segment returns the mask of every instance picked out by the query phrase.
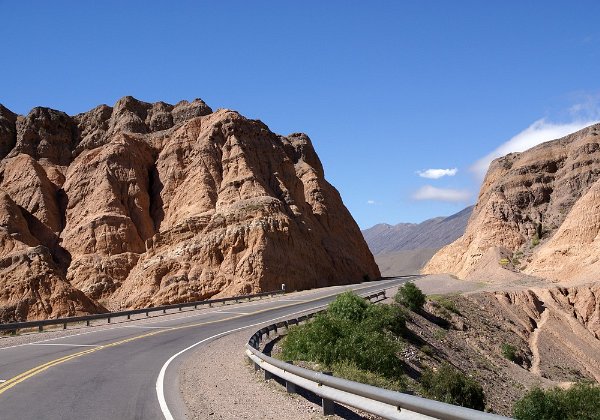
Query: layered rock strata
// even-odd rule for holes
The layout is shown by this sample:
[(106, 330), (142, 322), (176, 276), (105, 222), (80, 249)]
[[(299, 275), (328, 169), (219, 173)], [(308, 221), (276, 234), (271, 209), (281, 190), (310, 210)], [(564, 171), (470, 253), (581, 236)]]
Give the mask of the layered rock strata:
[(460, 277), (487, 281), (512, 279), (524, 274), (557, 281), (577, 282), (596, 281), (600, 263), (600, 124), (596, 124), (560, 139), (544, 143), (521, 153), (513, 153), (493, 161), (482, 185), (478, 200), (464, 235), (438, 252), (423, 270), (427, 273), (448, 272)]
[(150, 104), (125, 96), (112, 107), (104, 105), (74, 117), (48, 108), (35, 108), (26, 116), (18, 116), (0, 105), (0, 322), (33, 319), (165, 304), (276, 289), (284, 282), (290, 290), (350, 283), (379, 277), (379, 271), (356, 225), (336, 189), (325, 180), (322, 165), (307, 135), (276, 136), (263, 122), (247, 119), (236, 112), (222, 109), (214, 112), (202, 101)]

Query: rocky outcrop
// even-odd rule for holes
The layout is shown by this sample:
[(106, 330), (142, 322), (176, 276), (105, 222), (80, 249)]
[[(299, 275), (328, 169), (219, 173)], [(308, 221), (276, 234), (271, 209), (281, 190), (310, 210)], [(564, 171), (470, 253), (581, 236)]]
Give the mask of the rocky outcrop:
[(379, 271), (353, 219), (343, 204), (338, 192), (324, 178), (323, 168), (307, 135), (277, 136), (261, 122), (247, 119), (231, 110), (212, 111), (201, 99), (172, 105), (161, 102), (150, 104), (125, 96), (112, 107), (103, 105), (73, 117), (48, 108), (36, 108), (26, 116), (18, 116), (0, 106), (0, 277), (0, 321), (62, 316), (98, 311), (140, 307), (276, 289), (284, 282), (290, 290), (350, 283), (379, 277)]
[(558, 140), (547, 142), (521, 153), (513, 153), (492, 162), (481, 189), (478, 201), (464, 235), (438, 252), (423, 270), (427, 273), (449, 272), (460, 277), (482, 280), (499, 279), (526, 274), (558, 281), (594, 281), (600, 255), (600, 197), (598, 193), (600, 174), (600, 124), (596, 124)]

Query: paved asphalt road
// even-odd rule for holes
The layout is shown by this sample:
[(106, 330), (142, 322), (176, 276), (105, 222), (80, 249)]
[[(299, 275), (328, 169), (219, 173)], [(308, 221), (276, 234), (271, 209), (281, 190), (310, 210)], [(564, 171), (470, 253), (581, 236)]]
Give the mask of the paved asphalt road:
[(165, 366), (172, 356), (193, 345), (199, 346), (208, 341), (233, 330), (247, 329), (249, 336), (263, 324), (292, 317), (296, 314), (326, 305), (334, 295), (348, 289), (356, 289), (361, 294), (367, 294), (405, 282), (407, 277), (348, 286), (330, 287), (307, 292), (293, 293), (266, 300), (179, 312), (174, 315), (119, 322), (108, 325), (77, 328), (70, 336), (50, 339), (46, 333), (36, 334), (33, 343), (10, 346), (10, 338), (4, 338), (2, 342), (6, 347), (0, 349), (0, 420), (17, 419), (154, 419), (169, 418), (170, 413), (176, 419), (185, 418), (185, 409), (180, 396), (177, 373), (180, 364), (191, 351), (184, 352)]

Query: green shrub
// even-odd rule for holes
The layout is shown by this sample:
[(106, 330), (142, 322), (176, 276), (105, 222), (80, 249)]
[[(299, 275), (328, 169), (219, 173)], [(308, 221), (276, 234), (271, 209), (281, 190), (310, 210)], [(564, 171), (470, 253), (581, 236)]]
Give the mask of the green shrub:
[(509, 264), (510, 262), (511, 261), (507, 258), (503, 258), (499, 260), (499, 264), (503, 266), (505, 266)]
[(332, 367), (333, 374), (338, 377), (344, 378), (353, 381), (391, 390), (401, 392), (406, 391), (408, 387), (406, 378), (403, 374), (395, 378), (391, 379), (369, 371), (358, 368), (355, 364), (346, 361), (339, 363), (335, 363)]
[(421, 383), (425, 396), (439, 401), (471, 408), (479, 410), (484, 410), (485, 406), (485, 396), (482, 388), (476, 381), (454, 368), (449, 364), (445, 363), (435, 372), (430, 369), (426, 370), (422, 376)]
[(362, 321), (366, 314), (369, 303), (364, 299), (352, 292), (348, 291), (341, 294), (332, 302), (328, 305), (327, 313), (337, 319), (358, 322)]
[(537, 246), (540, 242), (540, 239), (538, 234), (536, 234), (532, 237), (531, 242), (531, 246), (533, 247)]
[(501, 351), (503, 356), (507, 359), (513, 362), (515, 362), (517, 358), (517, 348), (514, 346), (507, 343), (503, 343), (501, 347)]
[(365, 316), (363, 320), (363, 327), (373, 331), (387, 331), (396, 336), (403, 336), (406, 332), (406, 322), (407, 314), (405, 309), (396, 305), (369, 305), (366, 310)]
[(400, 307), (385, 305), (373, 305), (350, 291), (339, 296), (330, 304), (326, 313), (318, 315), (312, 322), (291, 329), (282, 344), (282, 357), (289, 360), (302, 360), (318, 362), (328, 366), (345, 362), (351, 364), (359, 369), (376, 372), (389, 377), (398, 377), (402, 372), (402, 362), (396, 355), (401, 349), (402, 343), (398, 336), (405, 330), (405, 316)]
[(407, 307), (413, 311), (420, 311), (422, 308), (426, 300), (426, 296), (413, 282), (409, 282), (401, 286), (396, 294), (394, 299), (398, 303), (403, 305)]
[(557, 387), (546, 391), (536, 388), (530, 391), (520, 400), (516, 402), (513, 411), (513, 415), (516, 419), (525, 420), (534, 419), (555, 420), (585, 420), (600, 419), (600, 387), (587, 383), (580, 383), (567, 390), (562, 389)]

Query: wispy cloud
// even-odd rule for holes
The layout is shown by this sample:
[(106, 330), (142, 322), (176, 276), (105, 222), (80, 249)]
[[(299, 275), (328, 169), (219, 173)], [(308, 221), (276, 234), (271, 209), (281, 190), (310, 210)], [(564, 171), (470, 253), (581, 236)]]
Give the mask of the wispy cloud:
[(600, 94), (596, 93), (580, 93), (573, 93), (573, 100), (574, 104), (567, 109), (565, 115), (567, 122), (553, 122), (543, 118), (534, 122), (528, 127), (514, 136), (486, 155), (478, 160), (471, 166), (470, 170), (476, 174), (481, 180), (484, 177), (492, 160), (513, 152), (522, 152), (541, 143), (563, 137), (595, 123), (600, 122)]
[(366, 202), (368, 205), (372, 205), (376, 204), (376, 201), (374, 200), (369, 200)]
[(467, 202), (471, 197), (471, 193), (467, 190), (463, 190), (438, 188), (428, 185), (422, 187), (413, 194), (412, 198), (416, 200), (432, 200), (436, 201), (459, 202)]
[(567, 123), (556, 123), (548, 122), (544, 118), (536, 121), (524, 130), (513, 137), (485, 156), (476, 161), (470, 168), (481, 180), (484, 177), (492, 160), (513, 152), (521, 152), (539, 144), (547, 141), (560, 138), (599, 121), (597, 120), (580, 120)]
[(451, 169), (428, 169), (424, 171), (417, 171), (416, 173), (421, 177), (431, 179), (437, 179), (441, 178), (445, 176), (454, 176), (459, 171), (456, 167)]

